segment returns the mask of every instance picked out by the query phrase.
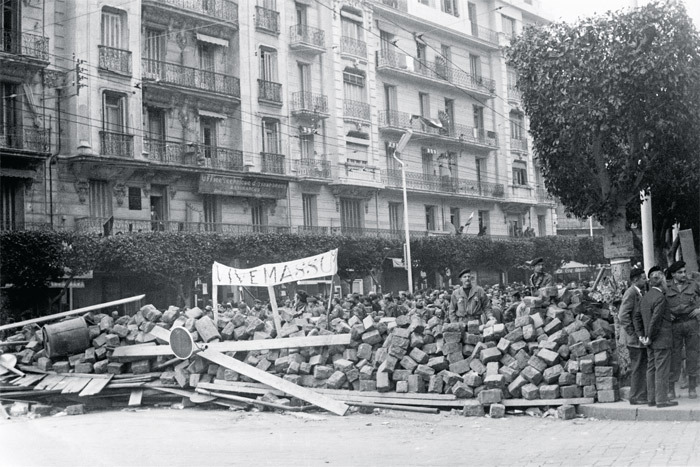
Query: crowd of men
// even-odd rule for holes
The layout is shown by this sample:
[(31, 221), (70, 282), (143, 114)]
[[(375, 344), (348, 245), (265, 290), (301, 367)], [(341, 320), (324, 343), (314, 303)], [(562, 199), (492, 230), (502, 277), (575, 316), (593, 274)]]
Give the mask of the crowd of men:
[(676, 261), (668, 267), (665, 273), (658, 267), (652, 267), (646, 275), (641, 268), (633, 268), (630, 277), (632, 283), (623, 296), (619, 314), (623, 342), (628, 346), (630, 358), (631, 380), (630, 404), (655, 406), (660, 408), (678, 405), (676, 387), (684, 360), (688, 381), (688, 398), (697, 399), (698, 367), (698, 356), (700, 348), (700, 286), (697, 280), (690, 280), (686, 272), (686, 264), (682, 261)]

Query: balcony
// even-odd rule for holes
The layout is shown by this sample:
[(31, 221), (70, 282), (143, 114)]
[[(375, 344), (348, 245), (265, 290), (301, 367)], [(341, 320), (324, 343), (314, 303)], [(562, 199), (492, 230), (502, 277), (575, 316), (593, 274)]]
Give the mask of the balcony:
[(259, 89), (258, 102), (268, 103), (280, 106), (282, 105), (282, 84), (270, 81), (258, 79)]
[(495, 80), (479, 76), (475, 76), (455, 67), (443, 59), (432, 62), (418, 59), (390, 50), (381, 50), (376, 52), (377, 72), (395, 73), (403, 77), (417, 79), (450, 88), (456, 87), (482, 97), (490, 97), (495, 94)]
[(519, 104), (521, 101), (521, 96), (520, 92), (517, 88), (516, 86), (508, 86), (507, 93), (508, 101), (512, 104)]
[[(257, 233), (274, 233), (283, 234), (290, 233), (292, 229), (288, 226), (257, 225), (245, 224), (235, 224), (212, 222), (189, 222), (169, 220), (154, 221), (147, 219), (114, 218), (112, 233), (124, 233), (122, 234), (156, 231), (171, 232), (212, 232), (235, 236)], [(104, 224), (109, 219), (98, 217), (76, 218), (75, 231), (83, 233), (102, 233)]]
[(472, 22), (471, 34), (473, 37), (484, 40), (493, 44), (498, 44), (498, 33), (495, 31), (488, 28), (476, 25)]
[(291, 109), (292, 114), (298, 116), (305, 116), (315, 118), (322, 117), (324, 118), (329, 116), (327, 98), (325, 95), (306, 92), (296, 92), (292, 94)]
[(133, 145), (133, 135), (127, 134), (104, 131), (100, 131), (100, 154), (106, 156), (112, 156), (126, 158), (134, 158)]
[(536, 198), (539, 203), (554, 203), (556, 202), (553, 196), (548, 193), (546, 189), (541, 187), (537, 187), (536, 190)]
[(240, 100), (240, 82), (239, 78), (233, 76), (165, 62), (148, 59), (142, 59), (142, 73), (144, 79), (150, 80), (159, 85), (165, 84), (198, 91), (205, 91), (216, 94), (230, 96)]
[(337, 184), (344, 185), (362, 186), (373, 187), (380, 187), (382, 184), (382, 178), (380, 169), (370, 165), (365, 161), (351, 159), (347, 159), (345, 163), (336, 164), (336, 172), (337, 176), (335, 182), (340, 182)]
[(328, 180), (332, 178), (332, 171), (330, 162), (326, 160), (305, 158), (301, 159), (292, 160), (292, 171), (299, 179), (324, 179)]
[(408, 11), (407, 0), (375, 0), (375, 4), (376, 3), (407, 13)]
[(364, 102), (348, 100), (343, 100), (343, 115), (345, 119), (365, 121), (367, 122), (370, 121), (370, 105)]
[(417, 132), (425, 135), (429, 135), (437, 139), (445, 141), (457, 142), (468, 145), (492, 148), (498, 147), (498, 136), (495, 132), (453, 123), (445, 120), (443, 128), (434, 128), (423, 123), (418, 116), (404, 112), (383, 110), (379, 112), (379, 130), (401, 131), (410, 128)]
[(511, 151), (514, 151), (524, 153), (528, 153), (528, 142), (526, 138), (511, 138), (510, 143)]
[(285, 160), (285, 156), (281, 154), (265, 152), (261, 152), (261, 173), (281, 174), (282, 175), (286, 173)]
[(170, 165), (181, 165), (195, 167), (207, 167), (221, 170), (240, 171), (245, 171), (242, 151), (214, 146), (210, 146), (194, 143), (185, 143), (181, 141), (169, 141), (145, 138), (144, 143), (144, 150), (148, 159), (153, 162)]
[(49, 62), (49, 52), (48, 52), (49, 38), (34, 34), (5, 29), (0, 29), (0, 52), (31, 58), (46, 62)]
[(220, 20), (226, 23), (238, 26), (238, 4), (229, 0), (143, 0), (144, 7), (152, 4), (167, 9), (180, 14), (205, 16), (209, 19)]
[(132, 60), (131, 51), (114, 48), (101, 45), (98, 45), (99, 53), (99, 60), (98, 65), (99, 69), (106, 70), (117, 73), (130, 76), (132, 72)]
[[(471, 197), (484, 198), (504, 198), (504, 186), (500, 184), (482, 182), (462, 179), (458, 177), (443, 176), (428, 174), (417, 172), (406, 172), (406, 187), (410, 190), (453, 194)], [(387, 187), (403, 188), (401, 169), (390, 169), (388, 170), (382, 170), (382, 180)]]
[(260, 6), (256, 6), (255, 25), (256, 29), (260, 30), (260, 31), (277, 35), (280, 33), (279, 12), (265, 8)]
[(296, 50), (316, 53), (325, 52), (325, 32), (321, 29), (299, 24), (290, 27), (290, 45), (291, 49)]
[(0, 153), (9, 150), (18, 150), (30, 152), (48, 153), (50, 150), (50, 130), (37, 129), (33, 128), (27, 128), (21, 129), (9, 127), (4, 131), (0, 130)]
[(350, 55), (358, 57), (365, 59), (367, 58), (367, 44), (360, 40), (345, 36), (341, 36), (340, 41), (340, 53), (343, 54)]

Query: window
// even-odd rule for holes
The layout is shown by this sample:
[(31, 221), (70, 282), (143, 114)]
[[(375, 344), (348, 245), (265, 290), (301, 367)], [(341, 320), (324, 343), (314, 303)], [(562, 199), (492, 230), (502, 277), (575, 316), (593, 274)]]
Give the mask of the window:
[(385, 103), (385, 107), (388, 113), (389, 117), (387, 123), (399, 123), (397, 122), (391, 122), (392, 118), (392, 112), (398, 111), (398, 106), (397, 87), (392, 85), (386, 85), (385, 83), (384, 87)]
[(217, 120), (210, 117), (200, 117), (200, 141), (203, 146), (204, 157), (208, 159), (215, 158), (216, 157), (217, 135)]
[(142, 207), (141, 189), (138, 187), (128, 187), (128, 210), (134, 210), (141, 211)]
[(427, 70), (427, 48), (426, 44), (418, 41), (416, 41), (416, 52), (417, 66), (419, 70)]
[(303, 226), (307, 228), (312, 227), (317, 225), (317, 195), (313, 194), (308, 194), (302, 193), (303, 213)]
[(538, 220), (538, 231), (539, 236), (545, 236), (546, 234), (546, 216), (544, 215), (539, 215), (537, 216)]
[[(265, 226), (268, 224), (267, 219), (267, 211), (263, 203), (259, 200), (254, 200), (256, 201), (251, 201), (251, 208), (250, 206), (251, 214), (251, 222), (253, 226)], [(253, 229), (260, 231), (264, 229), (257, 229)]]
[(150, 29), (146, 29), (145, 34), (145, 62), (144, 71), (150, 79), (160, 77), (164, 72), (164, 68), (162, 64), (165, 60), (165, 32)]
[(524, 120), (522, 113), (512, 111), (510, 114), (510, 124), (511, 138), (518, 140), (524, 139), (524, 130), (523, 132)]
[(459, 16), (458, 9), (458, 1), (456, 0), (441, 0), (441, 5), (443, 13), (444, 12), (455, 16)]
[(274, 82), (278, 82), (277, 58), (277, 54), (276, 50), (264, 47), (260, 47), (260, 79), (265, 81)]
[(455, 134), (454, 127), (454, 100), (446, 98), (444, 100), (444, 111), (441, 116), (439, 113), (440, 120), (443, 127), (442, 132), (447, 134), (451, 136), (460, 136)]
[(345, 100), (360, 102), (366, 102), (366, 94), (364, 89), (365, 85), (365, 76), (363, 72), (354, 69), (346, 68), (343, 74), (344, 86), (344, 96)]
[(105, 131), (115, 133), (125, 133), (125, 97), (121, 94), (108, 91), (103, 92), (103, 114), (104, 116), (103, 127)]
[(387, 165), (387, 169), (390, 171), (397, 171), (401, 169), (400, 164), (394, 158), (395, 150), (397, 143), (388, 141), (385, 144), (385, 150)]
[(472, 78), (475, 82), (480, 83), (481, 81), (481, 57), (473, 54), (469, 54), (470, 70)]
[(424, 4), (422, 5), (430, 6), (430, 0), (419, 0), (419, 3)]
[(522, 186), (527, 186), (527, 166), (525, 162), (521, 161), (514, 161), (512, 170), (513, 172), (513, 185)]
[(437, 206), (431, 205), (425, 205), (425, 209), (426, 229), (430, 231), (436, 230)]
[(478, 216), (479, 230), (478, 235), (487, 235), (489, 230), (489, 211), (483, 210), (478, 211)]
[(309, 135), (299, 135), (300, 157), (302, 160), (307, 159), (315, 159), (314, 139), (314, 135), (313, 134)]
[(198, 47), (200, 85), (207, 89), (212, 90), (216, 90), (215, 63), (215, 46), (204, 42), (199, 42)]
[(419, 92), (420, 115), (424, 117), (430, 118), (430, 94)]
[(118, 49), (125, 49), (124, 45), (125, 41), (124, 36), (123, 19), (121, 14), (113, 11), (103, 10), (101, 20), (101, 45)]
[(214, 231), (219, 228), (216, 224), (220, 222), (221, 218), (220, 200), (217, 195), (203, 194), (203, 208), (205, 227), (205, 231)]
[(501, 14), (502, 18), (502, 31), (506, 36), (511, 37), (516, 34), (516, 30), (515, 19)]
[(90, 216), (94, 218), (107, 219), (112, 215), (112, 199), (110, 193), (108, 181), (96, 180), (89, 180), (89, 202)]
[(148, 132), (147, 136), (149, 140), (160, 142), (165, 142), (165, 113), (162, 109), (149, 107), (147, 110)]
[(431, 148), (422, 148), (422, 159), (423, 175), (435, 175), (435, 166), (434, 161), (435, 163), (436, 150)]
[(368, 146), (360, 145), (361, 144), (346, 143), (346, 149), (347, 159), (349, 163), (359, 164), (366, 165), (368, 162)]
[(384, 57), (393, 50), (394, 46), (393, 44), (394, 40), (394, 35), (388, 32), (380, 30), (380, 48)]
[(517, 75), (516, 71), (509, 67), (507, 67), (507, 84), (509, 89), (516, 89), (517, 85)]
[(454, 227), (458, 232), (461, 226), (460, 214), (460, 210), (459, 208), (451, 207), (450, 210), (450, 222)]
[(262, 152), (266, 153), (281, 154), (281, 137), (280, 133), (279, 120), (275, 119), (266, 118), (262, 120), (263, 140), (263, 147)]
[(11, 147), (16, 147), (20, 141), (17, 141), (19, 127), (21, 124), (21, 115), (20, 117), (21, 101), (17, 95), (17, 87), (14, 83), (0, 82), (0, 136), (5, 137), (0, 139), (0, 145)]
[(473, 105), (473, 124), (474, 128), (480, 131), (483, 131), (484, 125), (483, 106)]
[(307, 6), (299, 3), (295, 3), (296, 13), (296, 23), (299, 34), (303, 34), (303, 31), (307, 24)]
[(13, 230), (23, 228), (24, 214), (24, 199), (25, 185), (23, 180), (15, 178), (2, 177), (0, 180), (0, 231)]
[(362, 24), (359, 22), (353, 21), (345, 17), (342, 17), (341, 20), (342, 36), (346, 38), (352, 39), (356, 41), (363, 41), (363, 37)]
[(400, 231), (404, 229), (403, 220), (403, 204), (401, 203), (389, 202), (389, 220), (390, 230), (396, 232)]
[(478, 29), (477, 16), (478, 18), (476, 4), (468, 1), (468, 17), (471, 24), (472, 31), (472, 35), (478, 37)]
[(362, 229), (364, 225), (364, 211), (362, 207), (362, 200), (350, 198), (341, 198), (340, 201), (341, 229), (357, 230)]
[[(299, 75), (299, 88), (301, 92), (306, 93), (311, 92), (312, 88), (311, 81), (311, 68), (309, 64), (305, 63), (298, 62), (297, 67)], [(309, 105), (308, 108), (313, 108), (313, 106), (310, 97), (308, 98), (304, 98), (304, 105)], [(307, 104), (307, 99), (309, 102)]]

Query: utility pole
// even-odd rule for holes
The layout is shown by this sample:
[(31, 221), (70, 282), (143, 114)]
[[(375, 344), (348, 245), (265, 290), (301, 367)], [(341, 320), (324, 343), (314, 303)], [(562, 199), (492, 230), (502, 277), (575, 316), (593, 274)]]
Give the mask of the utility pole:
[(650, 190), (648, 189), (640, 192), (640, 198), (642, 202), (640, 207), (641, 211), (640, 215), (641, 219), (642, 230), (643, 258), (645, 273), (648, 273), (649, 269), (655, 265), (654, 255), (653, 236), (652, 207), (652, 198)]

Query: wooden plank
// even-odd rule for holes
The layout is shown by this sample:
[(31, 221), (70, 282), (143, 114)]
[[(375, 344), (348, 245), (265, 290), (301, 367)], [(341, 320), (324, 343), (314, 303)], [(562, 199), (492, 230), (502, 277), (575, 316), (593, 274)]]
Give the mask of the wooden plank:
[(55, 386), (59, 382), (64, 379), (65, 375), (63, 374), (59, 374), (55, 375), (49, 375), (34, 387), (34, 390), (49, 390)]
[[(158, 339), (159, 339), (165, 342), (169, 342), (170, 336), (170, 331), (164, 328), (159, 326), (155, 326), (148, 334), (150, 334)], [(121, 348), (123, 347), (118, 347)]]
[(325, 409), (335, 414), (342, 416), (346, 414), (348, 410), (347, 405), (315, 392), (297, 385), (278, 377), (213, 350), (207, 349), (198, 353), (199, 356), (236, 372), (273, 387), (293, 396)]
[(33, 384), (37, 383), (46, 377), (48, 375), (41, 375), (43, 374), (36, 375), (32, 375), (30, 374), (21, 379), (17, 384), (18, 386), (23, 387), (28, 387), (32, 385)]
[[(333, 335), (282, 338), (278, 339), (266, 339), (242, 341), (234, 341), (214, 342), (207, 345), (208, 349), (220, 352), (230, 352), (295, 348), (342, 345), (349, 345), (351, 341), (350, 333)], [(135, 359), (168, 355), (173, 355), (172, 349), (165, 345), (133, 345), (115, 348), (110, 359), (121, 361), (129, 359)]]
[(91, 378), (90, 382), (82, 390), (79, 395), (80, 397), (91, 396), (100, 393), (107, 385), (111, 380), (113, 375), (108, 375), (108, 378)]
[(141, 404), (142, 399), (143, 395), (143, 389), (132, 389), (128, 403), (128, 406), (140, 406)]
[(73, 377), (69, 383), (62, 391), (63, 394), (68, 394), (79, 393), (91, 380), (91, 378), (79, 377)]
[(571, 398), (569, 399), (552, 399), (536, 400), (514, 399), (506, 399), (501, 402), (505, 407), (525, 407), (548, 406), (575, 405), (595, 403), (593, 398)]
[(57, 390), (62, 391), (69, 385), (72, 383), (72, 378), (66, 376), (66, 377), (62, 378), (57, 384), (53, 384), (51, 387), (45, 388), (48, 389)]
[(99, 304), (68, 311), (19, 322), (0, 326), (0, 331), (24, 326), (24, 325), (37, 323), (61, 318), (99, 309), (105, 308), (122, 304), (129, 303), (143, 299), (145, 294), (140, 295), (127, 298)]

